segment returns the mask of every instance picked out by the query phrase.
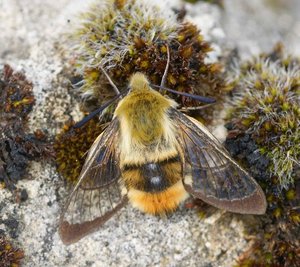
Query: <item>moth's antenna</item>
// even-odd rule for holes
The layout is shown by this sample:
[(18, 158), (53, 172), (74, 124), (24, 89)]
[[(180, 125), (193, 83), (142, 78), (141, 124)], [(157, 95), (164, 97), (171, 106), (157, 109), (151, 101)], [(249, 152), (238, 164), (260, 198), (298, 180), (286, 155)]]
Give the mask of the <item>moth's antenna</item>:
[(113, 88), (116, 94), (119, 95), (120, 93), (119, 89), (117, 87), (111, 79), (108, 74), (102, 66), (100, 65), (99, 67), (106, 77)]
[(82, 127), (84, 125), (94, 117), (99, 114), (108, 107), (115, 101), (119, 98), (121, 99), (122, 98), (124, 94), (128, 92), (128, 90), (123, 91), (125, 92), (120, 93), (119, 89), (117, 87), (113, 82), (103, 67), (100, 65), (99, 67), (106, 77), (113, 88), (116, 94), (116, 96), (110, 100), (105, 103), (100, 107), (89, 114), (80, 121), (76, 123), (73, 127), (75, 129)]
[(123, 92), (118, 94), (113, 98), (102, 105), (101, 107), (90, 113), (80, 121), (76, 123), (73, 127), (75, 129), (82, 127), (84, 125), (94, 117), (99, 114), (105, 109), (108, 107), (115, 101), (119, 98), (122, 98), (124, 94), (125, 94), (129, 91), (127, 90), (126, 90)]
[(162, 89), (175, 94), (184, 96), (189, 97), (196, 100), (200, 101), (200, 102), (209, 104), (214, 103), (217, 101), (213, 98), (201, 96), (187, 93), (174, 90), (170, 89), (171, 88), (163, 87), (158, 85), (152, 84), (149, 85), (156, 88)]
[(170, 61), (170, 53), (168, 44), (166, 44), (167, 50), (167, 62), (164, 72), (161, 82), (160, 86), (161, 86), (160, 92), (162, 90), (165, 85), (167, 77), (169, 67)]
[(211, 103), (215, 103), (217, 101), (213, 98), (200, 96), (186, 93), (177, 91), (166, 87), (165, 86), (166, 81), (169, 67), (170, 63), (170, 52), (168, 44), (166, 44), (167, 52), (167, 63), (164, 72), (161, 82), (160, 86), (154, 84), (150, 84), (150, 86), (157, 88), (159, 88), (159, 91), (165, 90), (172, 93), (188, 97), (192, 98), (201, 102), (211, 104)]

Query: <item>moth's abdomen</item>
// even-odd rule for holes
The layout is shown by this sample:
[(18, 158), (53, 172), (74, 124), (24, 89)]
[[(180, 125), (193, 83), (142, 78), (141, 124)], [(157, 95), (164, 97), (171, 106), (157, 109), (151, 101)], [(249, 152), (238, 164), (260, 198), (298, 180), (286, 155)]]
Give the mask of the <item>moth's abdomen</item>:
[(128, 164), (123, 166), (122, 173), (123, 178), (127, 186), (139, 190), (150, 193), (161, 192), (165, 190), (169, 187), (173, 185), (180, 180), (182, 176), (182, 172), (181, 165), (179, 157), (176, 156), (170, 159), (153, 162), (146, 162), (143, 164), (134, 165), (136, 164)]
[(155, 162), (147, 162), (141, 165), (124, 165), (122, 173), (122, 177), (128, 191), (128, 197), (133, 206), (147, 213), (156, 214), (162, 214), (175, 210), (181, 201), (185, 199), (187, 195), (182, 183), (182, 168), (179, 156), (176, 156), (169, 159)]
[(177, 182), (177, 183), (163, 191), (156, 193), (149, 193), (139, 190), (132, 188), (128, 189), (128, 197), (133, 207), (137, 208), (146, 213), (156, 215), (165, 214), (174, 211), (178, 207), (179, 203), (183, 201), (188, 195), (184, 188), (181, 180)]

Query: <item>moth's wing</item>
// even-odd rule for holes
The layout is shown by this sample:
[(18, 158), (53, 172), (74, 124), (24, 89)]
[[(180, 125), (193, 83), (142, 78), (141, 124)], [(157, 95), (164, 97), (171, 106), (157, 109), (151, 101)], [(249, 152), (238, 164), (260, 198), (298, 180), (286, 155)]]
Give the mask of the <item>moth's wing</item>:
[(202, 200), (218, 208), (233, 212), (245, 214), (264, 214), (267, 206), (265, 196), (261, 188), (253, 178), (234, 161), (214, 136), (210, 133), (206, 127), (196, 120), (188, 117), (175, 109), (172, 110), (174, 122), (178, 136), (178, 143), (183, 159), (183, 181), (185, 189), (193, 196)]
[(77, 183), (72, 192), (64, 208), (60, 219), (59, 232), (62, 241), (66, 244), (70, 244), (76, 242), (88, 234), (95, 231), (127, 203), (127, 197), (122, 195), (120, 191), (119, 179), (121, 174), (119, 166), (119, 154), (117, 146), (118, 142), (119, 124), (116, 117), (95, 141), (89, 151)]

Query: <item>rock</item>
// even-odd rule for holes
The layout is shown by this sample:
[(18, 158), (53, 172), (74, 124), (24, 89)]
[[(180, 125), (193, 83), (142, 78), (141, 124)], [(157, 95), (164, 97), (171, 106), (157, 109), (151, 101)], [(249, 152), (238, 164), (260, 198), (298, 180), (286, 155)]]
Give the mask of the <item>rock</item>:
[[(63, 180), (58, 175), (55, 167), (45, 163), (32, 163), (29, 171), (30, 178), (19, 181), (18, 185), (27, 190), (21, 192), (22, 204), (16, 203), (13, 195), (7, 189), (0, 189), (0, 232), (10, 233), (25, 251), (23, 266), (195, 266), (232, 266), (240, 253), (246, 249), (247, 245), (244, 234), (244, 226), (239, 216), (218, 212), (205, 219), (200, 219), (194, 210), (189, 210), (183, 206), (165, 220), (143, 214), (129, 206), (122, 210), (119, 215), (114, 217), (95, 233), (75, 244), (67, 247), (62, 244), (57, 232), (59, 214), (67, 193), (63, 186)], [(69, 62), (64, 58), (63, 41), (72, 24), (77, 20), (77, 14), (91, 1), (77, 0), (63, 0), (59, 1), (41, 0), (30, 0), (17, 1), (5, 0), (0, 2), (0, 65), (7, 63), (19, 71), (23, 71), (32, 83), (36, 102), (29, 121), (31, 131), (38, 129), (47, 129), (50, 136), (54, 136), (60, 129), (65, 121), (71, 118), (78, 120), (83, 116), (79, 111), (79, 104), (74, 97), (78, 93), (68, 90), (69, 81), (63, 72)], [(252, 53), (272, 46), (279, 34), (279, 29), (274, 27), (280, 20), (269, 10), (260, 14), (262, 5), (255, 1), (230, 1), (222, 11), (218, 7), (203, 3), (187, 6), (187, 17), (202, 27), (205, 38), (212, 42), (215, 49), (210, 59), (215, 62), (222, 54), (226, 47), (231, 47), (232, 43), (238, 46), (242, 55), (247, 56)], [(288, 18), (280, 29), (288, 29)], [(252, 37), (251, 25), (258, 28)], [(256, 18), (265, 22), (257, 25)], [(254, 11), (248, 14), (249, 5)], [(286, 32), (287, 38), (294, 38)], [(290, 17), (294, 14), (286, 12)], [(299, 46), (293, 51), (299, 51)], [(296, 32), (296, 25), (292, 30)], [(273, 29), (276, 33), (272, 37)]]

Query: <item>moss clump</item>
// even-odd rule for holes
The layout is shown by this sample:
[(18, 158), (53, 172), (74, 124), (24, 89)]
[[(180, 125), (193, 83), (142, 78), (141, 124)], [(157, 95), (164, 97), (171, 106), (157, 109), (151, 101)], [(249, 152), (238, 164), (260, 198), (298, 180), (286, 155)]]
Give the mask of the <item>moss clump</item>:
[[(132, 74), (138, 71), (145, 73), (154, 84), (160, 84), (167, 62), (167, 45), (170, 51), (170, 65), (166, 82), (166, 86), (177, 90), (222, 99), (226, 84), (222, 78), (220, 64), (205, 64), (205, 58), (211, 49), (208, 43), (204, 41), (196, 26), (189, 23), (180, 24), (176, 19), (176, 14), (166, 9), (162, 10), (148, 1), (138, 1), (134, 0), (122, 1), (107, 0), (98, 2), (82, 15), (81, 25), (73, 35), (76, 66), (77, 70), (83, 77), (83, 83), (82, 87), (87, 100), (96, 99), (97, 106), (113, 96), (114, 92), (99, 69), (99, 65), (105, 68), (111, 78), (121, 90), (127, 87), (129, 78)], [(194, 106), (199, 104), (189, 99), (172, 95), (182, 106)], [(87, 105), (85, 109), (90, 110), (95, 108)]]
[(18, 72), (14, 72), (12, 68), (8, 65), (5, 65), (0, 73), (0, 111), (1, 115), (13, 117), (14, 116), (27, 120), (28, 115), (30, 111), (31, 111), (35, 101), (32, 91), (32, 83), (27, 80), (24, 74)]
[(19, 180), (23, 178), (26, 173), (27, 166), (30, 160), (39, 158), (49, 152), (49, 148), (46, 143), (46, 137), (40, 129), (34, 133), (27, 133), (27, 124), (28, 116), (32, 109), (35, 101), (32, 90), (32, 85), (22, 73), (14, 72), (10, 66), (5, 65), (0, 73), (0, 150), (0, 182), (3, 187), (7, 187), (11, 190), (15, 189), (15, 183)]
[(270, 56), (266, 55), (242, 66), (240, 74), (235, 83), (234, 91), (235, 96), (232, 102), (233, 106), (229, 113), (228, 117), (234, 130), (247, 133), (258, 146), (259, 153), (265, 156), (270, 162), (268, 170), (272, 175), (278, 177), (280, 186), (287, 189), (294, 181), (293, 174), (300, 157), (300, 88), (300, 63), (296, 64), (287, 58), (283, 58), (279, 61), (274, 62), (270, 60)]
[(17, 249), (13, 247), (9, 241), (3, 236), (5, 235), (0, 234), (0, 266), (3, 267), (16, 267), (21, 266), (20, 264), (22, 259), (24, 258), (24, 253), (21, 249)]
[(75, 123), (72, 121), (66, 123), (62, 131), (56, 138), (54, 145), (55, 155), (55, 159), (57, 164), (58, 172), (66, 179), (69, 184), (73, 184), (76, 183), (85, 160), (86, 154), (95, 140), (101, 133), (105, 127), (105, 124), (100, 124), (99, 119), (95, 118), (88, 122), (83, 126), (81, 128), (75, 129), (73, 127)]
[(207, 2), (205, 3), (215, 4), (221, 7), (222, 8), (224, 8), (224, 0), (183, 0), (188, 3), (195, 4), (199, 2)]
[(264, 222), (264, 233), (256, 241), (250, 254), (240, 262), (240, 266), (300, 266), (299, 241), (299, 234), (300, 212), (299, 208), (300, 170), (299, 164), (300, 152), (300, 60), (284, 55), (279, 45), (273, 53), (263, 55), (242, 65), (239, 73), (234, 82), (232, 106), (228, 113), (227, 124), (229, 131), (226, 142), (226, 146), (234, 158), (238, 159), (241, 163), (247, 167), (256, 180), (260, 183), (266, 194), (268, 203), (267, 215), (263, 218)]

